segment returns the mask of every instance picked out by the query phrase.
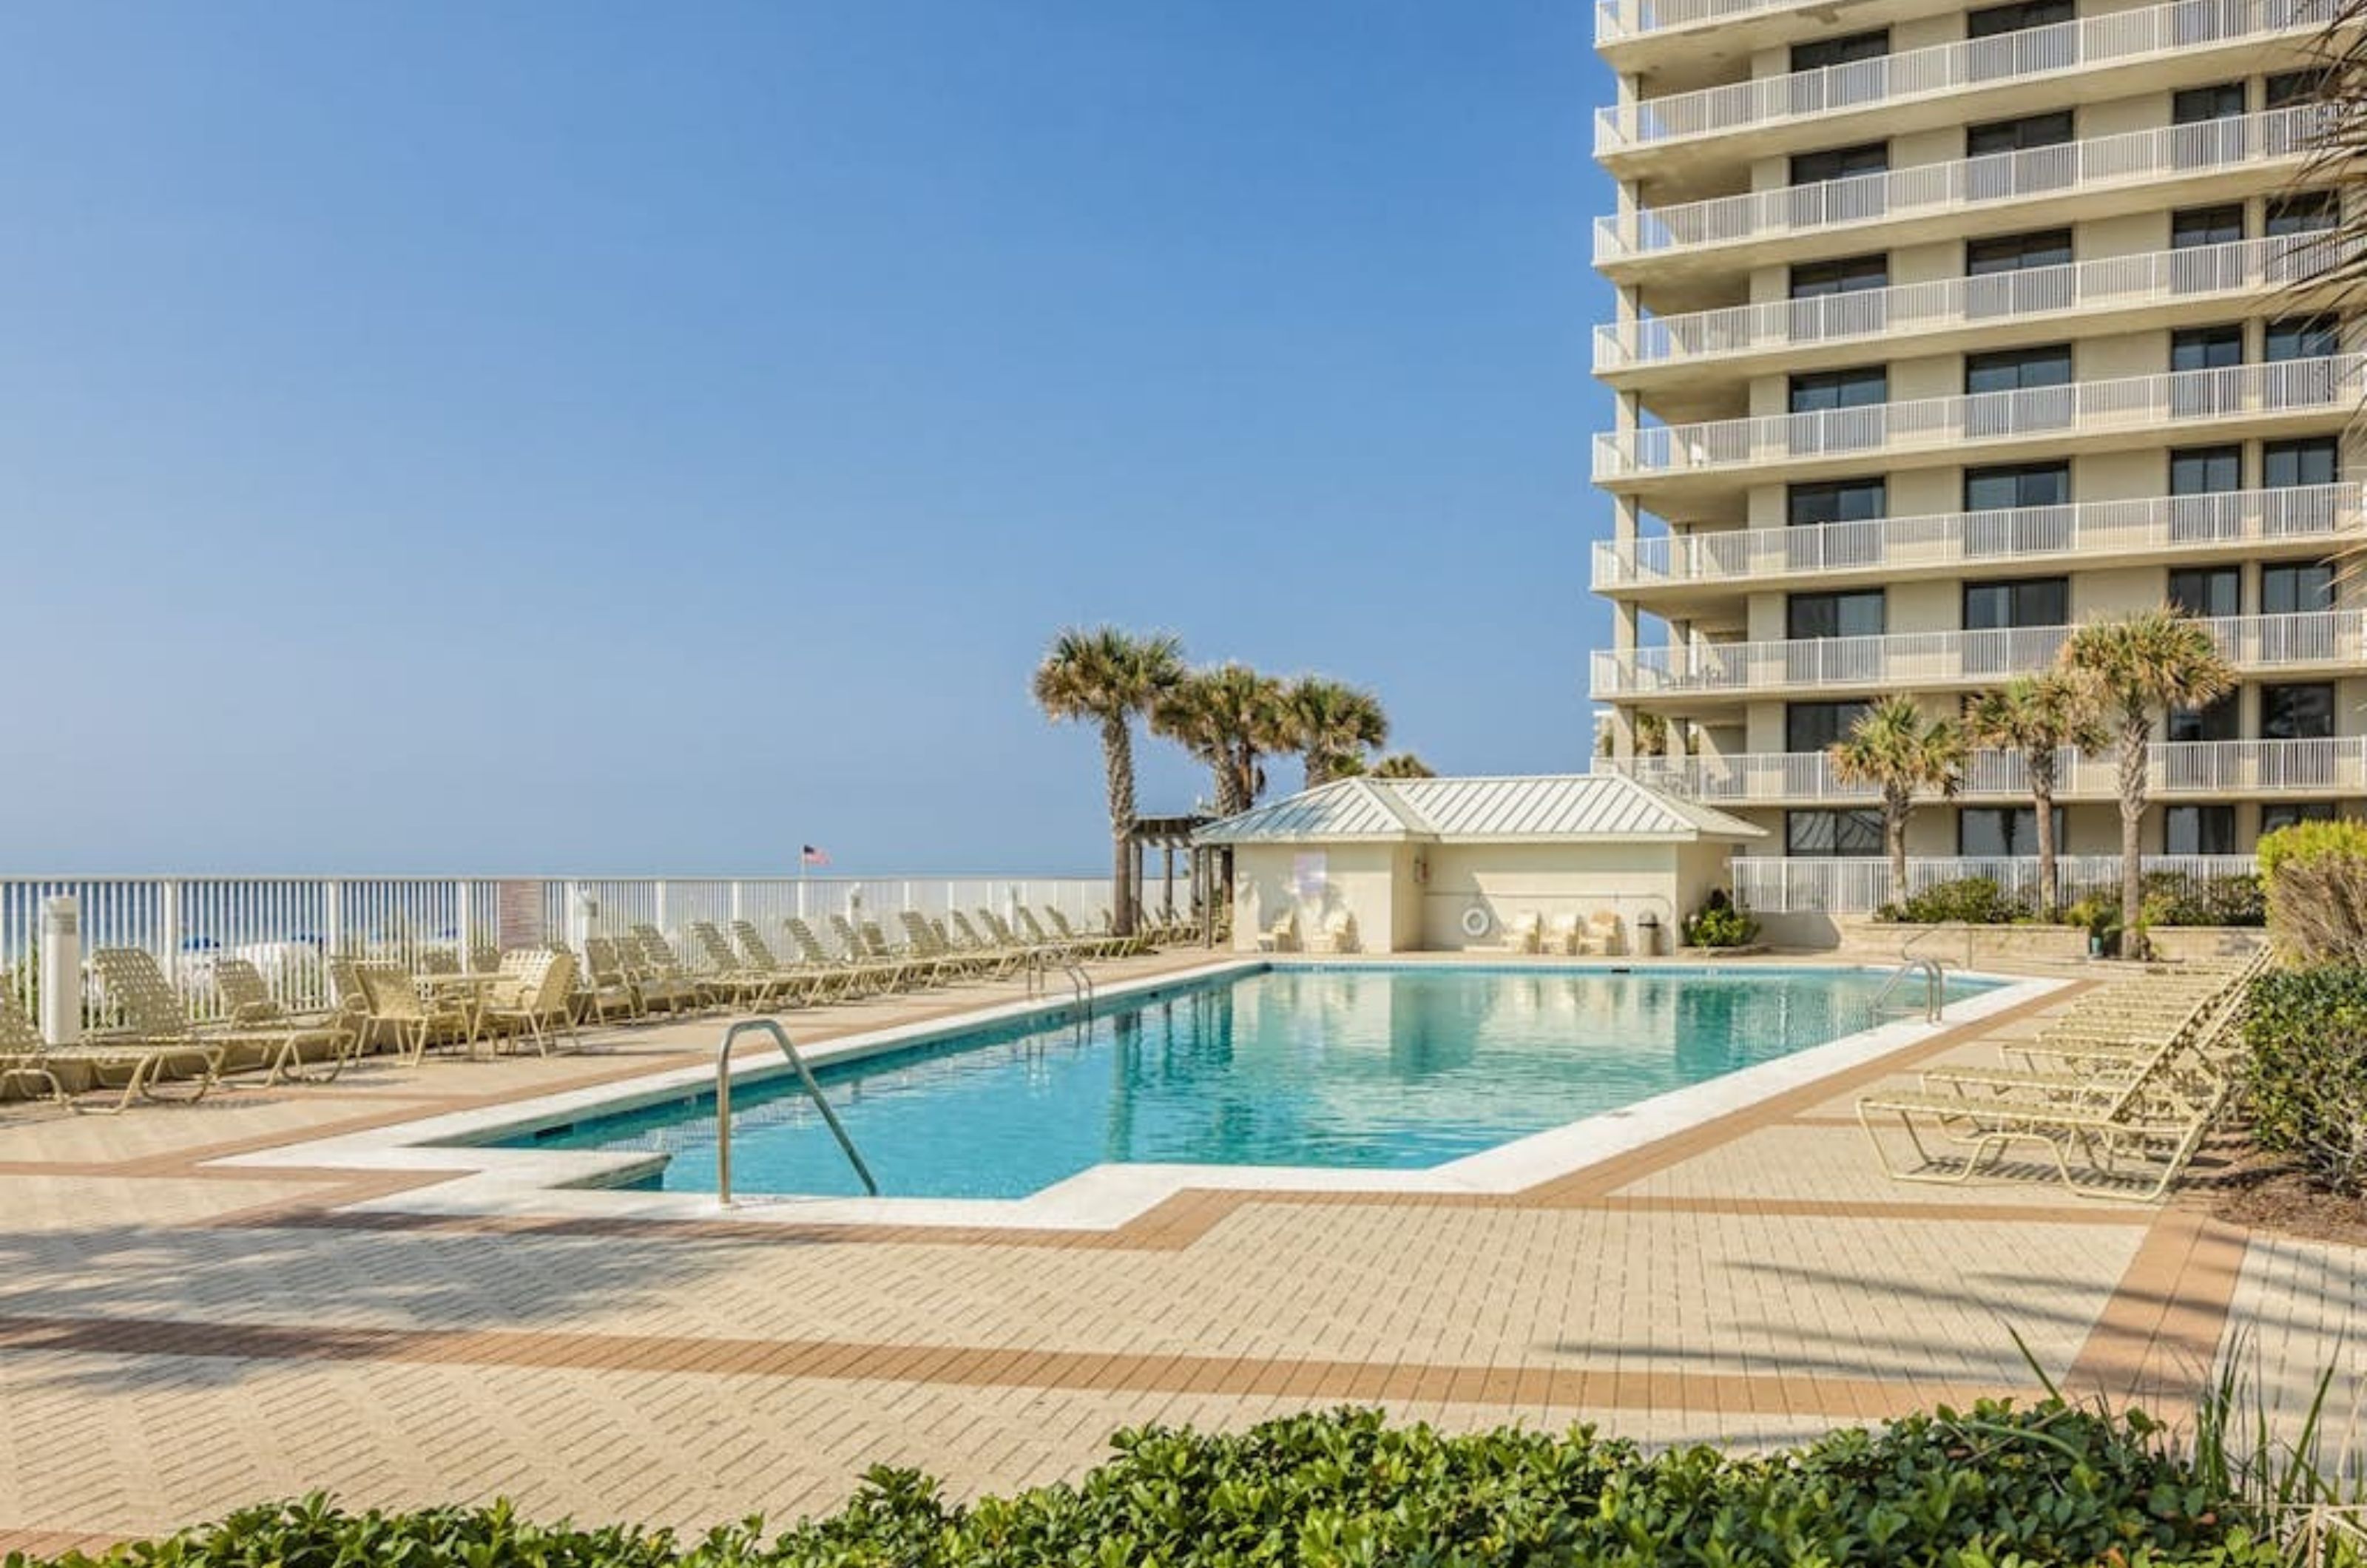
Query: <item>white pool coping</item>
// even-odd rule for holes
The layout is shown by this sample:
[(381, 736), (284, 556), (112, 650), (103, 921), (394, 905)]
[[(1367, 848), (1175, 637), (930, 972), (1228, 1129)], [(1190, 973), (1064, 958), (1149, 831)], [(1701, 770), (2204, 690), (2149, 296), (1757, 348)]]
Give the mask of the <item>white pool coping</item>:
[[(663, 1165), (658, 1153), (495, 1148), (489, 1140), (675, 1100), (713, 1085), (712, 1066), (697, 1066), (233, 1156), (210, 1165), (449, 1175), (453, 1179), (345, 1206), (336, 1212), (463, 1218), (733, 1223), (1100, 1231), (1118, 1228), (1185, 1190), (1507, 1195), (1552, 1180), (2047, 995), (2068, 981), (1965, 971), (1959, 977), (1995, 982), (1999, 988), (1948, 1004), (1943, 1021), (1897, 1021), (1421, 1170), (1174, 1164), (1100, 1164), (1021, 1199), (846, 1198), (742, 1195), (727, 1208), (711, 1193), (624, 1190), (617, 1187)], [(1068, 999), (1038, 998), (800, 1046), (812, 1066), (854, 1060), (1066, 1009)], [(1105, 1003), (1228, 976), (1329, 962), (1256, 954), (1116, 984), (1097, 995)], [(1608, 962), (1518, 965), (1519, 973), (1639, 972), (1693, 964)], [(734, 1085), (759, 1083), (791, 1072), (787, 1063), (734, 1064)], [(1753, 965), (1769, 969), (1879, 969), (1875, 965), (1809, 963)], [(1504, 970), (1502, 960), (1433, 966)]]

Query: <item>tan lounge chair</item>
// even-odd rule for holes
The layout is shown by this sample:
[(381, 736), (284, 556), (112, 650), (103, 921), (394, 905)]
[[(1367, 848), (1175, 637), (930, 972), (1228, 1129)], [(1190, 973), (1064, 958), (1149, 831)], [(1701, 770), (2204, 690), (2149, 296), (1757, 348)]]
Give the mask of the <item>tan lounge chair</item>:
[(301, 1016), (289, 1012), (270, 992), (259, 971), (247, 960), (222, 957), (213, 964), (214, 984), (231, 1026), (242, 1032), (268, 1032), (285, 1029), (290, 1035), (288, 1065), (280, 1076), (298, 1081), (331, 1081), (359, 1054), (364, 1039), (354, 1017), (341, 1009), (324, 1015)]

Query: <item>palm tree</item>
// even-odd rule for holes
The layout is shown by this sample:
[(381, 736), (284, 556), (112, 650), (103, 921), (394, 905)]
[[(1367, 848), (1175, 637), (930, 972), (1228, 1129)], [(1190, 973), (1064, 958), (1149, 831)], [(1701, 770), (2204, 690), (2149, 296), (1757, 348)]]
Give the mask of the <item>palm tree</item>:
[(2093, 682), (2116, 742), (2122, 837), (2122, 931), (2135, 932), (2142, 905), (2141, 827), (2147, 802), (2146, 753), (2157, 712), (2206, 706), (2235, 688), (2237, 674), (2204, 626), (2168, 604), (2149, 610), (2089, 621), (2075, 629), (2059, 652), (2059, 665)]
[(1178, 638), (1163, 634), (1140, 637), (1113, 626), (1093, 629), (1066, 628), (1055, 639), (1030, 681), (1033, 699), (1051, 720), (1090, 722), (1100, 728), (1114, 853), (1114, 919), (1117, 934), (1132, 934), (1135, 922), (1132, 831), (1136, 818), (1132, 726), (1135, 716), (1150, 713), (1185, 676)]
[(1419, 779), (1435, 777), (1435, 771), (1417, 754), (1410, 752), (1395, 752), (1383, 756), (1374, 762), (1369, 771), (1372, 777), (1396, 779)]
[(1388, 731), (1387, 717), (1377, 700), (1368, 693), (1320, 677), (1303, 677), (1285, 689), (1283, 711), (1292, 747), (1305, 757), (1306, 787), (1312, 789), (1331, 781), (1346, 759), (1362, 760), (1365, 752), (1385, 744)]
[(2051, 919), (2056, 906), (2055, 806), (2058, 758), (2062, 750), (2093, 750), (2106, 744), (2110, 736), (2098, 710), (2098, 695), (2090, 681), (2062, 669), (2013, 678), (2001, 687), (1980, 694), (1967, 715), (1966, 728), (1972, 743), (2020, 752), (2033, 805), (2037, 848), (2040, 913)]
[(1907, 829), (1919, 791), (1935, 791), (1953, 798), (1959, 787), (1965, 751), (1963, 729), (1949, 717), (1927, 717), (1910, 695), (1896, 694), (1883, 698), (1857, 719), (1847, 737), (1832, 745), (1829, 753), (1835, 775), (1843, 783), (1869, 783), (1880, 792), (1894, 903), (1903, 903), (1907, 897)]
[(1151, 711), (1152, 730), (1173, 739), (1211, 768), (1217, 813), (1228, 817), (1250, 809), (1264, 788), (1263, 757), (1291, 743), (1282, 717), (1283, 683), (1237, 661), (1191, 672)]

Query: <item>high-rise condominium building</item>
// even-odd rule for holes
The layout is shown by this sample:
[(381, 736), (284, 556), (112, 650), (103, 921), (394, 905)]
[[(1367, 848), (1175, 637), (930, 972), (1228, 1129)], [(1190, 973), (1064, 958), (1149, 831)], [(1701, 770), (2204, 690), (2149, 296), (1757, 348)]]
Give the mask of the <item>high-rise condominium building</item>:
[[(1595, 371), (1615, 392), (1615, 426), (1594, 439), (1593, 478), (1614, 500), (1614, 537), (1594, 552), (1593, 584), (1615, 604), (1614, 646), (1593, 660), (1592, 694), (1614, 709), (1614, 763), (1766, 826), (1761, 853), (1798, 858), (1881, 856), (1881, 821), (1868, 792), (1838, 784), (1824, 752), (1880, 694), (1906, 691), (1939, 713), (2012, 673), (2042, 669), (2083, 618), (2170, 602), (2204, 619), (2243, 678), (2237, 694), (2203, 711), (2171, 714), (2150, 751), (2149, 855), (2242, 855), (2272, 826), (2367, 806), (2367, 624), (2339, 563), (2367, 526), (2344, 445), (2367, 365), (2330, 292), (2307, 285), (2338, 254), (2336, 195), (2313, 178), (2314, 55), (2329, 0), (2030, 0), (1969, 6), (1946, 0), (1601, 0), (1597, 42), (1619, 85), (1596, 124), (1597, 158), (1617, 183), (1617, 209), (1596, 225), (1595, 262), (1616, 288), (1616, 318), (1595, 333)], [(1959, 799), (1918, 810), (1909, 846), (1917, 857), (2029, 855), (2035, 828), (2017, 759), (1976, 753)], [(2110, 753), (2067, 765), (2061, 828), (2069, 853), (2119, 850)]]

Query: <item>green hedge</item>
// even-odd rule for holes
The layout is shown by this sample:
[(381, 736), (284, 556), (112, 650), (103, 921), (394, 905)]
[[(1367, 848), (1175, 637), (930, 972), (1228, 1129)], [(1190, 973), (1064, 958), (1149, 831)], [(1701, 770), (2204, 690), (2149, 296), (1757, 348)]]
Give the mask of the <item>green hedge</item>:
[(2246, 1104), (2254, 1138), (2262, 1147), (2286, 1156), (2328, 1190), (2350, 1196), (2367, 1195), (2367, 968), (2344, 964), (2267, 972), (2253, 982), (2246, 1024)]
[(2272, 1544), (2249, 1534), (2239, 1506), (2202, 1483), (2140, 1415), (2118, 1419), (2051, 1403), (2028, 1410), (1985, 1403), (1965, 1415), (1943, 1410), (1758, 1459), (1693, 1448), (1651, 1455), (1581, 1428), (1561, 1437), (1511, 1430), (1454, 1438), (1358, 1410), (1287, 1417), (1231, 1437), (1152, 1427), (1118, 1436), (1116, 1457), (1079, 1481), (959, 1506), (917, 1472), (876, 1470), (846, 1507), (768, 1541), (758, 1520), (691, 1540), (651, 1532), (528, 1525), (504, 1506), (393, 1516), (342, 1514), (319, 1500), (251, 1510), (163, 1543), (120, 1549), (102, 1561), (200, 1568), (324, 1568), (382, 1563), (410, 1568), (995, 1568), (1401, 1564), (1703, 1565), (1911, 1564), (1966, 1568), (2067, 1563), (2266, 1565), (2282, 1560)]

